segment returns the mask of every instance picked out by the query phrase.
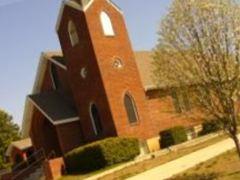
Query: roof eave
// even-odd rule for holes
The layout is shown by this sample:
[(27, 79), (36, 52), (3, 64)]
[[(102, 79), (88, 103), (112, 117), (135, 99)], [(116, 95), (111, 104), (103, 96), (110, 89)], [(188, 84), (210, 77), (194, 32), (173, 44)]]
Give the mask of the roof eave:
[[(28, 98), (26, 98), (24, 112), (23, 116), (22, 129), (22, 136), (25, 138), (29, 136), (29, 131), (31, 124), (31, 122), (29, 122), (32, 116), (33, 111), (33, 107), (31, 103), (29, 102)], [(35, 78), (34, 85), (32, 92), (34, 94), (39, 92), (42, 85), (43, 76), (44, 76), (46, 69), (46, 64), (43, 64), (47, 61), (44, 61), (45, 57), (44, 53), (41, 53), (41, 54), (38, 66), (37, 71)]]
[(40, 107), (28, 96), (28, 100), (44, 115), (52, 124), (56, 126), (57, 125), (59, 125), (73, 122), (81, 120), (78, 118), (80, 117), (72, 117), (64, 119), (54, 120), (44, 112), (44, 110)]
[(144, 89), (146, 92), (149, 91), (163, 89), (161, 87), (154, 85), (147, 85), (149, 86), (145, 86)]

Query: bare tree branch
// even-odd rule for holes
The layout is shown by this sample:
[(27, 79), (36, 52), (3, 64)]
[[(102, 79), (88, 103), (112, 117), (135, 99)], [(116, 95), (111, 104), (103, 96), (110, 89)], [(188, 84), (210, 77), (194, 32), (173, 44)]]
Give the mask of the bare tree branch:
[(159, 39), (158, 44), (155, 49), (155, 70), (154, 72), (156, 81), (160, 84), (166, 84), (167, 87), (172, 87), (195, 86), (196, 100), (196, 104), (200, 109), (204, 111), (206, 116), (215, 117), (219, 124), (234, 141), (238, 150), (240, 157), (240, 145), (237, 137), (240, 105), (239, 106), (240, 94), (240, 17), (240, 4), (233, 0), (175, 0), (172, 5), (167, 16), (163, 19), (159, 33)]

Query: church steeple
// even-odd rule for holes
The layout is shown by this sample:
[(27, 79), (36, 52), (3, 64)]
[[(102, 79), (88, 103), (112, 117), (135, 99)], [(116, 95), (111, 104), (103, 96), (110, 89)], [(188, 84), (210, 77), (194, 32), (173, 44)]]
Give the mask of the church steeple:
[(83, 7), (84, 7), (91, 1), (89, 0), (71, 0), (69, 1), (73, 1), (77, 3)]
[(63, 53), (67, 63), (67, 71), (74, 98), (77, 103), (77, 108), (81, 118), (83, 135), (86, 141), (91, 141), (97, 138), (112, 136), (135, 136), (144, 138), (148, 137), (150, 133), (147, 129), (152, 127), (148, 120), (147, 109), (145, 106), (145, 93), (142, 86), (135, 59), (121, 10), (109, 0), (68, 0), (67, 8), (64, 8), (60, 25), (58, 29), (58, 33)]

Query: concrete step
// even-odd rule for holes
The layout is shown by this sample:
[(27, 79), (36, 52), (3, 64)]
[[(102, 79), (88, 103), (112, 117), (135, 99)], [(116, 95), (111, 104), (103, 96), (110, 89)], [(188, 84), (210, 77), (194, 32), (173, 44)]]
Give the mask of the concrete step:
[(23, 180), (45, 180), (43, 170), (43, 168), (39, 168), (37, 169), (27, 177)]

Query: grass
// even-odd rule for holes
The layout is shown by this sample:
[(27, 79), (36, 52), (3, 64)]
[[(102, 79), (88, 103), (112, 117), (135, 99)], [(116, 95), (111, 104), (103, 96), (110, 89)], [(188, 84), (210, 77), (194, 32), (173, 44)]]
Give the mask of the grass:
[(236, 151), (230, 151), (226, 153), (204, 163), (202, 163), (195, 167), (189, 170), (184, 173), (173, 178), (170, 179), (173, 180), (239, 180), (240, 178), (240, 161)]
[[(163, 156), (155, 157), (153, 155), (152, 159), (146, 160), (142, 162), (140, 162), (134, 165), (130, 166), (118, 171), (100, 178), (100, 180), (110, 180), (108, 179), (122, 180), (140, 173), (153, 168), (180, 157), (206, 147), (210, 145), (214, 144), (222, 140), (227, 138), (226, 136), (222, 135), (223, 136), (216, 137), (200, 144), (194, 146), (181, 149), (180, 150), (171, 152)], [(107, 170), (112, 169), (123, 164), (120, 164), (102, 169), (88, 174), (72, 175), (62, 177), (62, 179), (60, 180), (80, 180), (98, 174)]]

